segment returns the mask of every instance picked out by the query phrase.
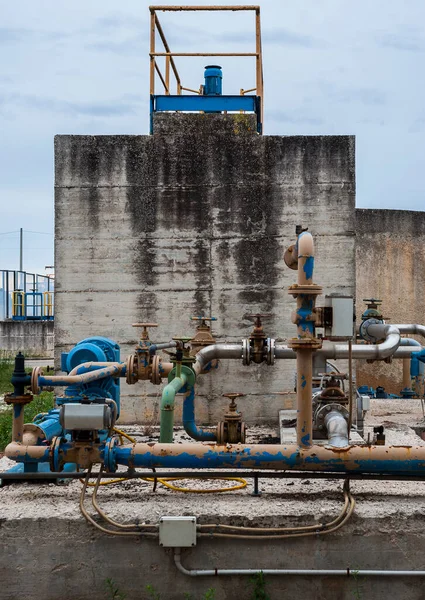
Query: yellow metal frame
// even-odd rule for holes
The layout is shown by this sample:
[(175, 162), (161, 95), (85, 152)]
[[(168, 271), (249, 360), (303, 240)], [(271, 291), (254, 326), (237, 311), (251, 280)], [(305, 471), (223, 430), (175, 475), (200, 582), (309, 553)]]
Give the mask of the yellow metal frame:
[(53, 315), (53, 296), (52, 292), (46, 291), (44, 292), (43, 293), (43, 316), (46, 317), (52, 317)]
[[(21, 290), (16, 290), (12, 292), (12, 316), (14, 317), (18, 316), (19, 317), (25, 317), (25, 292)], [(19, 307), (21, 310), (21, 314), (19, 314)], [(21, 298), (21, 302), (19, 302), (19, 298)]]
[[(243, 95), (255, 91), (260, 100), (261, 110), (261, 122), (263, 122), (263, 99), (264, 95), (263, 82), (262, 51), (261, 35), (260, 6), (240, 5), (233, 6), (150, 6), (149, 9), (151, 14), (150, 23), (150, 92), (151, 96), (155, 94), (155, 73), (157, 73), (167, 95), (170, 95), (170, 71), (172, 70), (176, 81), (177, 95), (181, 94), (183, 90), (199, 94), (199, 91), (182, 86), (181, 80), (173, 57), (197, 57), (201, 56), (212, 57), (256, 57), (256, 86), (248, 90), (241, 89), (239, 94)], [(170, 49), (157, 15), (157, 11), (168, 12), (221, 11), (255, 11), (255, 37), (256, 43), (255, 52), (244, 53), (204, 52), (189, 53), (185, 52), (173, 53)], [(157, 52), (155, 47), (156, 37), (157, 31), (166, 52)], [(165, 76), (162, 74), (155, 57), (165, 57)]]

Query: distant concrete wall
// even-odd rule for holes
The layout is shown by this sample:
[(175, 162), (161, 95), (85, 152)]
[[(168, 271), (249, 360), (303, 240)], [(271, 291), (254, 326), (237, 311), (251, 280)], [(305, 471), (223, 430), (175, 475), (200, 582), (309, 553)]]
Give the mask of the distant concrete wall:
[(0, 321), (0, 352), (7, 354), (12, 354), (19, 351), (23, 351), (26, 356), (48, 357), (52, 357), (54, 352), (54, 325), (53, 321)]
[[(365, 306), (364, 298), (376, 297), (382, 300), (383, 313), (390, 323), (425, 323), (425, 212), (393, 210), (356, 209), (356, 268), (357, 290), (357, 315), (358, 323)], [(397, 393), (402, 389), (402, 361), (394, 360), (391, 365), (376, 362), (370, 365), (363, 361), (357, 361), (357, 384), (382, 385), (390, 392)]]
[[(192, 335), (194, 328), (189, 316), (203, 314), (219, 317), (214, 331), (220, 340), (239, 341), (249, 333), (253, 324), (243, 316), (248, 313), (269, 313), (273, 316), (264, 322), (267, 334), (283, 341), (296, 333), (289, 319), (295, 303), (286, 290), (296, 279), (296, 273), (284, 267), (283, 252), (295, 240), (295, 224), (307, 225), (315, 238), (318, 259), (314, 281), (324, 286), (324, 292), (355, 293), (355, 193), (354, 138), (347, 136), (260, 136), (251, 132), (245, 121), (217, 115), (163, 115), (155, 124), (155, 136), (57, 136), (55, 142), (56, 194), (55, 346), (57, 355), (88, 335), (108, 335), (121, 345), (123, 357), (132, 352), (138, 332), (130, 326), (133, 322), (147, 320), (160, 323), (153, 339), (163, 341), (174, 335)], [(286, 360), (271, 368), (266, 365), (246, 367), (234, 361), (221, 364), (220, 371), (200, 379), (197, 411), (200, 422), (217, 422), (226, 403), (220, 394), (235, 390), (248, 394), (239, 405), (248, 422), (277, 422), (277, 413), (293, 384), (294, 363)], [(157, 422), (161, 387), (140, 383), (130, 387), (122, 383), (123, 421)]]

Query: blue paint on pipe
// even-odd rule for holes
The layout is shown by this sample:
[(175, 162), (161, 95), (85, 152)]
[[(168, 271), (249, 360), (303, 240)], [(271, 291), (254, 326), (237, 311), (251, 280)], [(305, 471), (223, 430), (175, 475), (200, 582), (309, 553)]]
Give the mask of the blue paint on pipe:
[(303, 269), (306, 276), (308, 280), (311, 280), (313, 276), (314, 264), (314, 257), (310, 256), (306, 258)]
[(217, 439), (215, 432), (205, 430), (197, 426), (195, 420), (195, 410), (194, 406), (195, 398), (195, 388), (191, 386), (185, 396), (183, 402), (183, 414), (182, 416), (184, 429), (192, 438), (198, 441), (214, 441)]

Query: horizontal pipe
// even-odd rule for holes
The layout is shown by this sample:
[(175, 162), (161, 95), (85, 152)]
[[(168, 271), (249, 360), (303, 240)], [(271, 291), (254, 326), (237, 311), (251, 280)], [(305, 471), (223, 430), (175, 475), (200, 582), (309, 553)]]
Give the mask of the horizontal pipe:
[(400, 570), (365, 570), (353, 568), (337, 569), (264, 569), (260, 568), (256, 569), (188, 569), (183, 566), (181, 562), (180, 549), (176, 549), (174, 553), (174, 559), (176, 567), (183, 574), (193, 577), (201, 576), (240, 575), (247, 575), (251, 576), (260, 574), (267, 575), (298, 576), (331, 576), (354, 577), (354, 578), (371, 576), (376, 577), (425, 577), (425, 571), (413, 570), (404, 571)]
[(99, 380), (111, 376), (119, 377), (121, 371), (126, 367), (125, 363), (116, 363), (106, 367), (105, 367), (77, 375), (49, 376), (43, 375), (38, 378), (38, 383), (40, 387), (57, 386), (76, 384), (83, 384)]
[[(301, 448), (296, 445), (254, 445), (232, 444), (224, 445), (201, 443), (165, 444), (159, 443), (137, 443), (131, 446), (113, 448), (115, 463), (134, 468), (210, 468), (237, 469), (241, 468), (258, 469), (312, 471), (333, 471), (347, 473), (414, 473), (425, 479), (425, 446), (350, 446), (343, 448), (335, 448), (327, 446), (314, 446), (307, 448)], [(111, 464), (105, 455), (105, 463)]]
[(425, 338), (425, 325), (417, 324), (394, 324), (394, 328), (395, 327), (399, 330), (401, 334), (406, 334), (417, 335), (423, 338)]
[(102, 367), (109, 366), (119, 366), (123, 363), (117, 362), (95, 362), (91, 361), (91, 362), (82, 363), (73, 368), (67, 375), (70, 376), (78, 374), (85, 373), (94, 369), (98, 369)]
[(336, 410), (332, 410), (325, 416), (324, 423), (327, 430), (328, 444), (333, 447), (345, 447), (349, 445), (348, 422), (341, 413)]
[(160, 11), (214, 11), (245, 11), (252, 10), (259, 11), (261, 6), (247, 5), (223, 6), (212, 5), (210, 6), (183, 6), (179, 5), (177, 6), (160, 5), (156, 6), (150, 6), (149, 9), (151, 12)]
[(150, 347), (149, 345), (149, 353), (153, 355), (156, 351), (164, 349), (175, 348), (177, 344), (177, 342), (172, 340), (171, 341), (162, 343), (154, 344), (153, 343)]

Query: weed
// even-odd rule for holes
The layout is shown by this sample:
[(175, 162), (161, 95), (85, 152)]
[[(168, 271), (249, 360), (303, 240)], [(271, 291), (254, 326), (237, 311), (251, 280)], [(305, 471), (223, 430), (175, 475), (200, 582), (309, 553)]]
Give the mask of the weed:
[(106, 585), (109, 596), (109, 600), (125, 600), (126, 596), (126, 593), (120, 591), (113, 580), (111, 578), (107, 578), (106, 581)]
[[(54, 407), (54, 394), (50, 392), (42, 392), (39, 396), (35, 396), (32, 402), (25, 406), (24, 411), (24, 422), (28, 423), (32, 421), (37, 414), (47, 412)], [(12, 408), (8, 408), (0, 412), (0, 451), (4, 449), (7, 444), (11, 441), (12, 421)]]
[(145, 425), (143, 431), (143, 435), (147, 437), (152, 437), (153, 433), (154, 433), (154, 429), (152, 425), (148, 424), (149, 425)]
[(362, 586), (360, 585), (358, 571), (352, 570), (351, 573), (353, 577), (355, 584), (355, 588), (353, 591), (353, 597), (357, 600), (361, 600), (362, 596), (363, 596), (362, 591)]
[(148, 594), (148, 597), (152, 600), (160, 600), (160, 595), (155, 589), (152, 585), (148, 584), (147, 586), (146, 584), (146, 590)]
[(271, 600), (270, 596), (266, 593), (266, 583), (264, 574), (261, 570), (260, 572), (254, 575), (250, 578), (250, 582), (253, 588), (253, 592), (250, 600)]
[(215, 589), (213, 588), (209, 588), (205, 593), (202, 599), (203, 600), (214, 600), (215, 598)]

